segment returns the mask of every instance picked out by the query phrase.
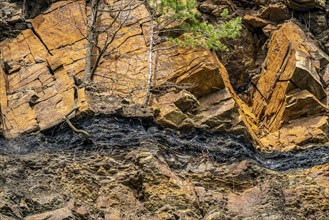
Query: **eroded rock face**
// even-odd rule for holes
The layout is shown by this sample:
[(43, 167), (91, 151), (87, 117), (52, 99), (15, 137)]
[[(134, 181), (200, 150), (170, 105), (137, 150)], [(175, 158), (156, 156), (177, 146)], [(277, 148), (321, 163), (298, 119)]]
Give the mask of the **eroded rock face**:
[[(275, 172), (261, 167), (249, 161), (245, 160), (228, 164), (222, 164), (212, 159), (207, 154), (195, 156), (170, 150), (164, 146), (148, 146), (145, 142), (136, 149), (117, 149), (115, 153), (108, 150), (101, 152), (79, 152), (53, 153), (41, 156), (33, 155), (10, 157), (1, 155), (0, 166), (0, 181), (6, 180), (0, 186), (1, 193), (0, 214), (1, 219), (24, 219), (28, 220), (51, 219), (58, 220), (71, 219), (102, 219), (106, 220), (121, 219), (169, 219), (173, 218), (190, 219), (232, 219), (251, 218), (282, 219), (292, 218), (309, 219), (324, 219), (328, 216), (329, 208), (327, 200), (329, 176), (328, 165), (316, 166), (310, 169)], [(13, 175), (14, 169), (19, 175)]]
[[(1, 85), (7, 85), (2, 87), (1, 108), (3, 119), (3, 129), (6, 137), (11, 138), (23, 133), (28, 133), (49, 128), (61, 122), (63, 118), (78, 109), (84, 111), (97, 109), (87, 103), (93, 103), (90, 96), (86, 95), (86, 90), (78, 89), (74, 80), (83, 78), (86, 39), (81, 35), (85, 32), (81, 8), (81, 2), (62, 1), (52, 5), (46, 12), (32, 20), (33, 29), (26, 30), (15, 39), (3, 41), (0, 46), (3, 65), (1, 72)], [(122, 36), (114, 41), (108, 49), (108, 53), (101, 62), (95, 75), (94, 80), (98, 90), (103, 91), (102, 96), (120, 95), (138, 103), (144, 102), (148, 70), (148, 44), (145, 40), (148, 36), (147, 26), (143, 26), (148, 13), (143, 4), (136, 9), (140, 13), (133, 13), (128, 26), (122, 28)], [(157, 85), (171, 88), (165, 82), (179, 83), (189, 85), (192, 99), (208, 94), (224, 87), (216, 65), (209, 61), (210, 53), (205, 50), (189, 51), (181, 48), (165, 50), (157, 55), (160, 63), (156, 77)], [(159, 49), (167, 45), (158, 45)], [(117, 55), (113, 55), (114, 48)], [(48, 27), (52, 27), (50, 32)]]
[[(319, 8), (324, 9), (324, 1), (237, 1), (222, 0), (200, 2), (199, 9), (212, 19), (228, 7), (234, 16), (244, 16), (245, 24), (241, 37), (231, 44), (233, 52), (221, 56), (226, 68), (213, 52), (201, 49), (172, 48), (165, 43), (157, 43), (155, 54), (156, 70), (150, 103), (153, 111), (143, 105), (148, 74), (149, 25), (147, 8), (141, 4), (132, 12), (128, 23), (120, 32), (120, 38), (114, 40), (101, 60), (94, 77), (94, 86), (81, 87), (85, 62), (85, 30), (81, 8), (82, 1), (59, 1), (31, 22), (32, 28), (25, 30), (15, 39), (8, 39), (0, 43), (1, 60), (0, 85), (1, 129), (6, 138), (21, 137), (10, 141), (0, 140), (0, 219), (52, 220), (77, 219), (111, 220), (118, 219), (327, 219), (329, 214), (328, 197), (328, 148), (321, 146), (329, 142), (328, 107), (329, 57), (316, 46), (298, 25), (285, 21), (291, 18), (291, 8), (307, 18), (303, 11), (311, 11), (309, 28), (312, 33), (325, 36), (327, 16), (323, 12), (312, 13)], [(92, 140), (80, 138), (63, 122), (67, 116), (73, 124), (90, 134)], [(101, 22), (113, 21), (113, 16), (103, 15)], [(268, 50), (262, 43), (269, 37)], [(29, 136), (22, 135), (38, 131), (44, 132)], [(244, 101), (249, 94), (251, 107)], [(246, 91), (243, 96), (233, 89)], [(250, 136), (258, 151), (248, 141)], [(249, 80), (254, 87), (248, 90)], [(160, 127), (182, 130), (178, 132)], [(271, 154), (262, 151), (279, 151)], [(100, 42), (104, 42), (104, 36), (99, 37)], [(322, 44), (329, 40), (323, 37)], [(152, 123), (154, 115), (157, 125)]]
[[(304, 33), (302, 29), (292, 22), (281, 24), (290, 18), (289, 4), (273, 1), (255, 1), (238, 3), (234, 1), (221, 1), (217, 5), (211, 1), (206, 1), (199, 4), (200, 10), (213, 15), (219, 14), (227, 7), (234, 15), (244, 15), (244, 20), (250, 27), (243, 29), (242, 36), (232, 45), (233, 52), (225, 55), (219, 54), (227, 68), (209, 51), (201, 49), (172, 48), (165, 43), (157, 43), (154, 58), (157, 64), (154, 77), (150, 104), (156, 115), (157, 122), (163, 126), (177, 129), (194, 128), (210, 129), (216, 131), (227, 131), (248, 130), (263, 150), (270, 149), (280, 150), (287, 147), (282, 141), (274, 140), (281, 127), (306, 131), (305, 127), (312, 127), (311, 135), (304, 133), (294, 141), (293, 137), (289, 138), (289, 149), (313, 143), (326, 143), (326, 129), (327, 100), (328, 56), (317, 47)], [(80, 88), (84, 73), (85, 51), (86, 41), (83, 36), (86, 31), (83, 21), (82, 1), (61, 1), (51, 5), (47, 11), (33, 19), (31, 29), (24, 30), (17, 38), (4, 40), (0, 45), (2, 65), (0, 70), (2, 126), (3, 133), (8, 138), (16, 137), (20, 134), (44, 130), (61, 123), (65, 117), (71, 118), (82, 112), (93, 112), (112, 113), (118, 111), (122, 106), (115, 97), (120, 97), (126, 104), (135, 103), (140, 104), (144, 102), (148, 73), (149, 25), (147, 8), (140, 4), (130, 15), (128, 24), (120, 29), (120, 38), (115, 39), (102, 58), (94, 77), (95, 86), (87, 88)], [(313, 32), (324, 32), (326, 17), (321, 19), (316, 15), (322, 21), (319, 29), (312, 27)], [(114, 15), (105, 14), (99, 22), (110, 22)], [(310, 125), (309, 117), (321, 117), (320, 123), (314, 121), (316, 126)], [(150, 116), (150, 112), (143, 109), (137, 114)], [(261, 42), (265, 42), (266, 36), (270, 38), (267, 49)], [(238, 7), (251, 7), (243, 12)], [(242, 88), (245, 93), (241, 95), (236, 92)], [(303, 128), (299, 129), (302, 121), (307, 121)], [(105, 40), (103, 35), (99, 39), (100, 43)], [(314, 130), (314, 142), (310, 137)], [(251, 108), (245, 103), (248, 98)], [(267, 56), (262, 63), (265, 52)], [(314, 4), (309, 1), (308, 5)]]
[[(253, 102), (253, 112), (258, 119), (260, 128), (268, 132), (280, 132), (281, 126), (287, 126), (291, 129), (302, 127), (306, 129), (314, 126), (309, 124), (313, 120), (308, 120), (306, 124), (302, 125), (300, 121), (295, 125), (293, 120), (297, 118), (310, 117), (313, 115), (323, 115), (326, 124), (326, 115), (328, 111), (326, 97), (325, 87), (322, 83), (323, 79), (319, 71), (329, 63), (329, 57), (318, 49), (314, 50), (316, 46), (306, 38), (302, 30), (296, 24), (288, 23), (283, 25), (271, 35), (268, 54), (263, 64), (263, 70), (254, 93)], [(303, 141), (308, 142), (306, 136), (292, 134), (285, 138), (289, 143), (299, 146)], [(324, 129), (319, 134), (316, 129), (312, 134), (312, 128), (309, 132), (316, 140), (317, 134), (327, 137), (327, 130), (326, 126), (319, 125), (316, 119), (313, 121), (317, 129)], [(272, 146), (285, 147), (285, 144), (279, 144), (269, 144)], [(328, 139), (321, 137), (318, 141), (324, 143)], [(269, 134), (269, 139), (273, 140), (273, 135)], [(302, 136), (306, 140), (300, 140)]]

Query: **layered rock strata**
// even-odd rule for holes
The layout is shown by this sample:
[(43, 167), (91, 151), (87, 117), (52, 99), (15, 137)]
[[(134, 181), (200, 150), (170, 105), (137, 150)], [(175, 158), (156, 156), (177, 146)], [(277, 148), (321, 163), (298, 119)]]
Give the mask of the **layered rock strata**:
[(222, 164), (213, 159), (210, 154), (190, 155), (176, 151), (161, 145), (155, 146), (149, 143), (144, 142), (137, 148), (116, 149), (115, 153), (108, 150), (102, 152), (88, 151), (84, 153), (77, 151), (38, 155), (12, 156), (0, 156), (0, 179), (2, 183), (0, 187), (0, 218), (6, 220), (23, 219), (28, 220), (51, 219), (61, 220), (68, 219), (95, 219), (99, 220), (128, 219), (205, 219), (209, 220), (253, 218), (266, 219), (327, 219), (329, 213), (328, 194), (329, 171), (328, 165), (315, 166), (309, 169), (303, 169), (281, 172), (276, 172), (260, 167), (252, 162), (245, 160), (228, 164)]
[[(156, 121), (162, 126), (178, 129), (198, 128), (222, 131), (249, 133), (261, 150), (287, 150), (303, 148), (317, 144), (323, 144), (328, 141), (327, 106), (328, 56), (305, 34), (301, 27), (292, 22), (281, 23), (288, 19), (293, 4), (265, 3), (255, 14), (251, 10), (245, 12), (244, 20), (255, 30), (261, 30), (265, 36), (269, 36), (267, 56), (262, 60), (266, 45), (252, 59), (248, 54), (257, 49), (255, 44), (245, 54), (248, 58), (242, 58), (243, 67), (253, 68), (261, 63), (261, 73), (253, 72), (253, 78), (245, 96), (241, 95), (234, 90), (240, 79), (232, 79), (235, 75), (234, 70), (240, 75), (241, 68), (227, 64), (229, 72), (211, 51), (200, 49), (188, 49), (173, 47), (165, 43), (157, 42), (154, 54), (156, 66), (153, 78), (152, 93), (150, 104), (154, 112)], [(120, 99), (127, 103), (143, 103), (145, 99), (148, 72), (149, 28), (148, 11), (144, 5), (136, 5), (136, 9), (130, 15), (127, 24), (120, 29), (120, 37), (115, 39), (103, 56), (95, 73), (93, 86), (88, 88), (81, 87), (84, 73), (85, 60), (86, 30), (84, 24), (83, 1), (61, 1), (53, 4), (47, 11), (33, 19), (31, 28), (23, 31), (17, 38), (6, 40), (0, 43), (1, 58), (0, 97), (2, 120), (1, 125), (4, 136), (8, 138), (16, 137), (21, 134), (46, 130), (62, 122), (66, 117), (71, 118), (83, 112), (112, 112), (120, 108), (113, 100)], [(226, 7), (236, 10), (233, 2), (213, 7), (211, 2), (202, 2), (198, 8), (211, 14), (218, 13)], [(104, 24), (114, 18), (105, 14), (100, 21)], [(245, 28), (242, 35), (252, 42), (249, 31)], [(101, 35), (99, 41), (104, 43), (105, 37)], [(246, 83), (243, 75), (241, 83)], [(279, 17), (273, 16), (279, 12)], [(250, 102), (245, 102), (247, 96)]]
[[(84, 111), (95, 110), (91, 95), (86, 94), (86, 90), (78, 88), (76, 82), (83, 78), (85, 50), (86, 41), (83, 35), (84, 30), (82, 25), (83, 21), (80, 2), (61, 1), (52, 5), (48, 10), (33, 20), (31, 29), (25, 30), (17, 39), (3, 41), (0, 46), (3, 65), (1, 82), (3, 86), (1, 100), (2, 121), (3, 131), (6, 137), (11, 138), (20, 134), (43, 130), (62, 122), (65, 116), (70, 116), (77, 110)], [(173, 48), (165, 44), (159, 44), (156, 54), (158, 64), (156, 71), (155, 79), (156, 85), (154, 90), (163, 93), (169, 90), (173, 91), (153, 99), (153, 108), (159, 110), (158, 122), (162, 125), (177, 128), (189, 126), (206, 127), (217, 129), (224, 128), (230, 128), (240, 123), (239, 117), (233, 100), (225, 88), (220, 72), (225, 70), (224, 66), (220, 71), (213, 60), (211, 53), (205, 50), (188, 50), (181, 48)], [(147, 12), (142, 4), (138, 9), (138, 14), (133, 13), (127, 26), (122, 28), (122, 36), (114, 41), (101, 61), (94, 78), (98, 93), (102, 96), (113, 96), (118, 95), (131, 101), (143, 103), (145, 96), (148, 68), (148, 48)], [(193, 110), (192, 117), (187, 116)], [(218, 101), (219, 96), (223, 101)]]

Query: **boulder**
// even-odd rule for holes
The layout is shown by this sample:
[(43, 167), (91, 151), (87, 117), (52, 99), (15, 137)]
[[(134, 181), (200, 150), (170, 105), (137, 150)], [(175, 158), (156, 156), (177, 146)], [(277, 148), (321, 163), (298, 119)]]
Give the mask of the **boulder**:
[(297, 90), (298, 91), (293, 91), (286, 96), (286, 107), (283, 116), (284, 123), (289, 121), (289, 120), (298, 118), (307, 117), (313, 115), (325, 113), (329, 111), (329, 110), (326, 105), (325, 105), (318, 100), (315, 96), (306, 90), (299, 91)]
[[(321, 117), (327, 114), (328, 110), (326, 103), (326, 85), (322, 84), (324, 79), (320, 72), (321, 66), (325, 65), (329, 60), (327, 56), (311, 41), (307, 39), (302, 30), (296, 25), (292, 23), (286, 23), (272, 33), (267, 56), (262, 66), (263, 68), (253, 98), (253, 111), (258, 121), (258, 125), (263, 134), (259, 133), (263, 146), (272, 146), (277, 150), (284, 146), (286, 146), (274, 138), (280, 138), (280, 133), (284, 133), (287, 125), (293, 130), (306, 130), (295, 137), (292, 133), (289, 137), (289, 141), (283, 142), (289, 146), (288, 142), (297, 145), (302, 145), (311, 141), (307, 132), (308, 127), (316, 127), (315, 132), (313, 132), (314, 142), (318, 139), (324, 140), (322, 137), (327, 135), (327, 127), (318, 125), (317, 121), (308, 120), (307, 123), (298, 123), (299, 128), (294, 129), (291, 121), (297, 119), (304, 121), (310, 117)], [(269, 134), (267, 137), (262, 138), (264, 134)]]
[(254, 94), (253, 109), (256, 116), (261, 120), (263, 125), (270, 130), (277, 130), (280, 126), (282, 122), (282, 117), (285, 107), (286, 99), (285, 97), (287, 93), (294, 89), (306, 90), (313, 94), (320, 102), (326, 95), (318, 73), (316, 69), (311, 54), (307, 51), (308, 46), (305, 44), (306, 38), (301, 29), (296, 25), (292, 23), (283, 24), (280, 29), (276, 30), (272, 35), (268, 54), (263, 64), (263, 70), (257, 85), (257, 89)]
[[(157, 72), (156, 77), (157, 87), (175, 87), (177, 85), (189, 91), (198, 98), (216, 91), (225, 87), (217, 67), (214, 63), (212, 59), (211, 53), (207, 50), (200, 49), (188, 50), (178, 47), (171, 50), (166, 50), (158, 54), (158, 63), (160, 64), (157, 68)], [(164, 48), (169, 46), (164, 44), (159, 46)], [(173, 86), (169, 84), (173, 82)]]
[(277, 2), (279, 3), (274, 3), (270, 4), (266, 7), (262, 8), (259, 13), (259, 17), (273, 22), (280, 23), (284, 22), (284, 21), (289, 19), (290, 17), (289, 11), (286, 5), (281, 2)]
[(243, 18), (244, 21), (252, 26), (252, 27), (257, 28), (262, 28), (268, 25), (269, 23), (269, 21), (256, 16), (249, 15), (245, 15)]

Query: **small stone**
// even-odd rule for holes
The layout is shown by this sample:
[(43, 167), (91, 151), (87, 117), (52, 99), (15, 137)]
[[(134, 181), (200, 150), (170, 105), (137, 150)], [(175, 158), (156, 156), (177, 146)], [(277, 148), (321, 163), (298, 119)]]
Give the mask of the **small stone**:
[(270, 23), (270, 22), (264, 19), (260, 18), (256, 16), (249, 15), (245, 15), (243, 18), (244, 21), (249, 24), (253, 27), (255, 28), (259, 28), (260, 26), (260, 28), (264, 27)]
[(35, 60), (36, 63), (41, 63), (45, 62), (45, 59), (38, 57), (36, 57)]

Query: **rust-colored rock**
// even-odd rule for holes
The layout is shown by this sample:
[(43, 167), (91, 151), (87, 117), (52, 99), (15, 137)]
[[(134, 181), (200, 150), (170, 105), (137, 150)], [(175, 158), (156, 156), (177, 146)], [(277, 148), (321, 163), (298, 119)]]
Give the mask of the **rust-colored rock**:
[[(304, 34), (302, 29), (292, 22), (279, 24), (290, 18), (286, 4), (268, 0), (242, 1), (220, 0), (214, 4), (211, 0), (200, 3), (199, 9), (207, 13), (205, 19), (220, 15), (224, 7), (242, 16), (255, 28), (253, 33), (245, 28), (239, 40), (233, 41), (232, 50), (228, 55), (197, 48), (189, 49), (171, 46), (164, 42), (157, 42), (154, 54), (155, 68), (150, 100), (151, 109), (144, 104), (148, 74), (149, 22), (147, 9), (142, 3), (132, 12), (127, 25), (120, 30), (120, 37), (114, 40), (102, 58), (91, 85), (83, 85), (86, 40), (81, 36), (85, 33), (79, 4), (85, 1), (60, 1), (32, 21), (32, 29), (25, 30), (16, 38), (0, 42), (0, 92), (1, 132), (8, 139), (27, 133), (38, 133), (11, 140), (0, 140), (0, 219), (50, 220), (79, 219), (111, 220), (138, 219), (142, 220), (175, 219), (327, 219), (329, 212), (329, 167), (326, 147), (329, 141), (328, 95), (329, 91), (329, 58)], [(39, 132), (63, 122), (67, 116), (78, 129), (89, 132), (92, 138), (83, 140), (64, 124), (49, 132)], [(295, 0), (286, 3), (297, 10), (316, 10), (325, 1)], [(248, 106), (241, 97), (251, 95), (238, 93), (249, 83), (251, 75), (254, 88), (251, 99), (252, 106)], [(0, 26), (22, 22), (17, 13), (4, 21), (0, 12)], [(254, 70), (262, 61), (266, 50), (263, 44), (267, 39), (261, 31), (269, 38), (267, 56), (262, 66)], [(101, 23), (112, 21), (117, 12), (102, 15)], [(320, 20), (318, 32), (323, 31), (326, 19), (323, 15)], [(236, 10), (241, 5), (249, 7), (248, 12)], [(273, 153), (255, 151), (252, 144), (260, 151), (282, 151)], [(119, 6), (121, 1), (104, 1)], [(180, 131), (160, 128), (166, 126)], [(104, 34), (98, 40), (104, 42)], [(256, 15), (255, 9), (262, 5)], [(159, 126), (153, 124), (154, 117)]]
[[(190, 92), (198, 98), (216, 91), (225, 87), (220, 75), (220, 71), (212, 59), (211, 53), (209, 51), (201, 49), (191, 50), (187, 50), (184, 48), (175, 48), (172, 50), (166, 50), (163, 52), (158, 54), (160, 66), (157, 69), (157, 73), (156, 78), (157, 86), (166, 86), (167, 82), (172, 82), (176, 84), (181, 84), (185, 85)], [(164, 47), (167, 45), (163, 45)]]
[[(199, 64), (190, 71), (185, 72), (177, 72), (170, 80), (177, 83), (183, 81), (191, 87), (187, 88), (191, 93), (183, 90), (177, 93), (171, 92), (154, 99), (153, 104), (153, 108), (157, 115), (156, 119), (159, 124), (175, 128), (183, 128), (190, 127), (205, 128), (217, 131), (225, 131), (243, 128), (244, 124), (240, 117), (237, 105), (230, 92), (225, 88), (225, 84), (223, 78), (223, 74), (227, 74), (225, 67), (218, 61), (220, 65), (216, 63), (213, 56), (208, 51), (207, 58), (207, 63), (203, 64), (204, 63)], [(211, 66), (211, 73), (207, 67), (207, 66)], [(176, 79), (176, 78), (179, 73), (182, 75)], [(159, 86), (164, 86), (164, 84)]]
[[(258, 83), (253, 95), (251, 109), (233, 89), (246, 86), (248, 76), (240, 72), (255, 68), (256, 60), (251, 54), (256, 53), (252, 34), (244, 30), (241, 39), (249, 44), (244, 47), (238, 46), (235, 51), (242, 51), (228, 62), (224, 54), (222, 63), (226, 62), (229, 73), (219, 60), (215, 61), (212, 52), (202, 49), (190, 49), (168, 46), (166, 42), (157, 44), (153, 62), (157, 63), (153, 79), (151, 104), (159, 124), (177, 129), (189, 127), (223, 130), (247, 129), (260, 148), (269, 143), (271, 149), (281, 150), (283, 146), (278, 141), (270, 142), (266, 138), (274, 139), (276, 132), (288, 125), (292, 128), (293, 121), (310, 117), (323, 117), (327, 115), (328, 67), (328, 56), (309, 40), (298, 26), (290, 22), (277, 26), (288, 17), (287, 7), (281, 3), (256, 2), (265, 6), (256, 15), (251, 9), (244, 19), (255, 27), (262, 29), (266, 36), (270, 36), (269, 48)], [(117, 110), (131, 116), (132, 110), (137, 114), (149, 117), (149, 111), (124, 108), (115, 97), (119, 96), (129, 106), (133, 103), (142, 104), (145, 99), (148, 74), (149, 24), (148, 13), (144, 5), (140, 5), (131, 13), (128, 24), (119, 31), (120, 38), (115, 39), (101, 59), (94, 77), (94, 85), (89, 88), (80, 88), (84, 73), (85, 51), (86, 40), (82, 37), (85, 31), (81, 9), (83, 6), (81, 1), (59, 1), (32, 21), (33, 30), (25, 30), (16, 39), (8, 39), (0, 43), (1, 58), (2, 62), (0, 76), (0, 98), (2, 118), (2, 131), (8, 139), (22, 134), (47, 129), (63, 121), (65, 116), (73, 117), (77, 114), (91, 111), (111, 114)], [(315, 135), (319, 133), (319, 141), (326, 134), (325, 123), (314, 123)], [(113, 21), (112, 14), (102, 15), (101, 22)], [(296, 141), (291, 139), (291, 143), (303, 145), (303, 136)], [(223, 8), (215, 6), (210, 13), (217, 13)], [(206, 10), (213, 6), (207, 1), (202, 7)], [(99, 37), (99, 43), (104, 42), (104, 34)], [(222, 5), (232, 6), (230, 2), (226, 1)], [(311, 126), (309, 120), (304, 126)], [(305, 142), (311, 142), (305, 135)], [(316, 129), (322, 129), (323, 134)]]
[[(3, 115), (3, 132), (8, 139), (23, 133), (47, 129), (61, 122), (65, 116), (79, 110), (80, 112), (97, 111), (106, 112), (105, 108), (112, 109), (107, 112), (112, 112), (120, 106), (105, 105), (100, 109), (100, 103), (96, 104), (92, 99), (96, 97), (84, 89), (78, 89), (74, 80), (82, 81), (83, 77), (86, 40), (83, 39), (84, 28), (80, 2), (62, 1), (53, 4), (46, 12), (32, 20), (33, 30), (26, 30), (15, 39), (1, 42), (0, 47), (2, 59), (5, 64), (0, 82), (3, 86), (1, 100), (1, 111)], [(100, 97), (119, 96), (136, 103), (142, 103), (145, 99), (148, 70), (148, 43), (144, 40), (148, 38), (147, 24), (147, 11), (143, 4), (137, 7), (138, 13), (132, 13), (129, 22), (129, 26), (124, 26), (120, 31), (120, 36), (110, 45), (95, 74), (94, 81)], [(164, 124), (172, 120), (175, 128), (188, 117), (184, 113), (196, 103), (198, 98), (224, 88), (217, 66), (213, 64), (209, 51), (201, 49), (189, 50), (181, 48), (160, 49), (169, 45), (164, 43), (157, 46), (160, 50), (154, 54), (160, 64), (156, 68), (154, 87), (164, 90), (177, 86), (186, 89), (191, 92), (191, 101), (182, 97), (177, 99), (172, 105), (163, 104), (160, 118)], [(107, 22), (113, 18), (107, 16), (102, 18), (102, 22)], [(104, 39), (101, 35), (99, 40), (101, 44)], [(192, 124), (184, 122), (186, 126)]]
[(313, 144), (323, 144), (329, 141), (329, 137), (328, 133), (329, 129), (328, 118), (327, 116), (311, 116), (289, 121), (289, 123), (281, 127), (280, 130), (272, 132), (265, 136), (261, 141), (264, 147), (259, 150), (274, 150), (285, 151), (305, 149)]
[(249, 15), (245, 15), (243, 18), (244, 21), (252, 26), (252, 27), (257, 28), (262, 28), (269, 24), (269, 21), (256, 16)]
[(204, 97), (200, 99), (200, 106), (196, 110), (197, 112), (194, 121), (197, 127), (209, 128), (213, 130), (228, 130), (237, 125), (241, 122), (241, 119), (239, 113), (236, 107), (235, 102), (231, 95), (226, 89), (223, 89), (210, 95)]
[[(301, 29), (296, 25), (292, 23), (286, 23), (277, 30), (272, 33), (268, 54), (263, 64), (263, 69), (254, 94), (252, 109), (259, 122), (258, 126), (265, 133), (280, 132), (281, 126), (285, 126), (285, 124), (289, 124), (292, 119), (307, 117), (311, 115), (325, 115), (328, 110), (326, 106), (326, 94), (324, 86), (322, 84), (322, 78), (318, 68), (324, 64), (328, 57), (320, 52), (314, 53), (319, 50), (312, 42), (308, 40)], [(290, 136), (289, 143), (295, 145), (304, 145), (300, 139), (304, 138), (307, 143), (308, 137), (302, 134), (296, 136), (296, 142), (293, 135)], [(278, 150), (285, 145), (274, 143), (269, 144), (273, 139), (274, 135), (270, 135), (270, 140), (266, 141), (262, 139), (266, 145), (269, 145)], [(314, 125), (310, 125), (311, 121), (303, 125), (298, 123), (307, 130), (307, 127), (314, 126), (318, 129), (325, 129), (322, 131), (326, 134), (326, 127), (321, 126), (317, 128), (317, 121)], [(316, 134), (323, 135), (318, 132), (314, 132), (314, 140), (316, 143)], [(258, 135), (262, 138), (262, 133)], [(292, 129), (294, 127), (288, 126)]]

